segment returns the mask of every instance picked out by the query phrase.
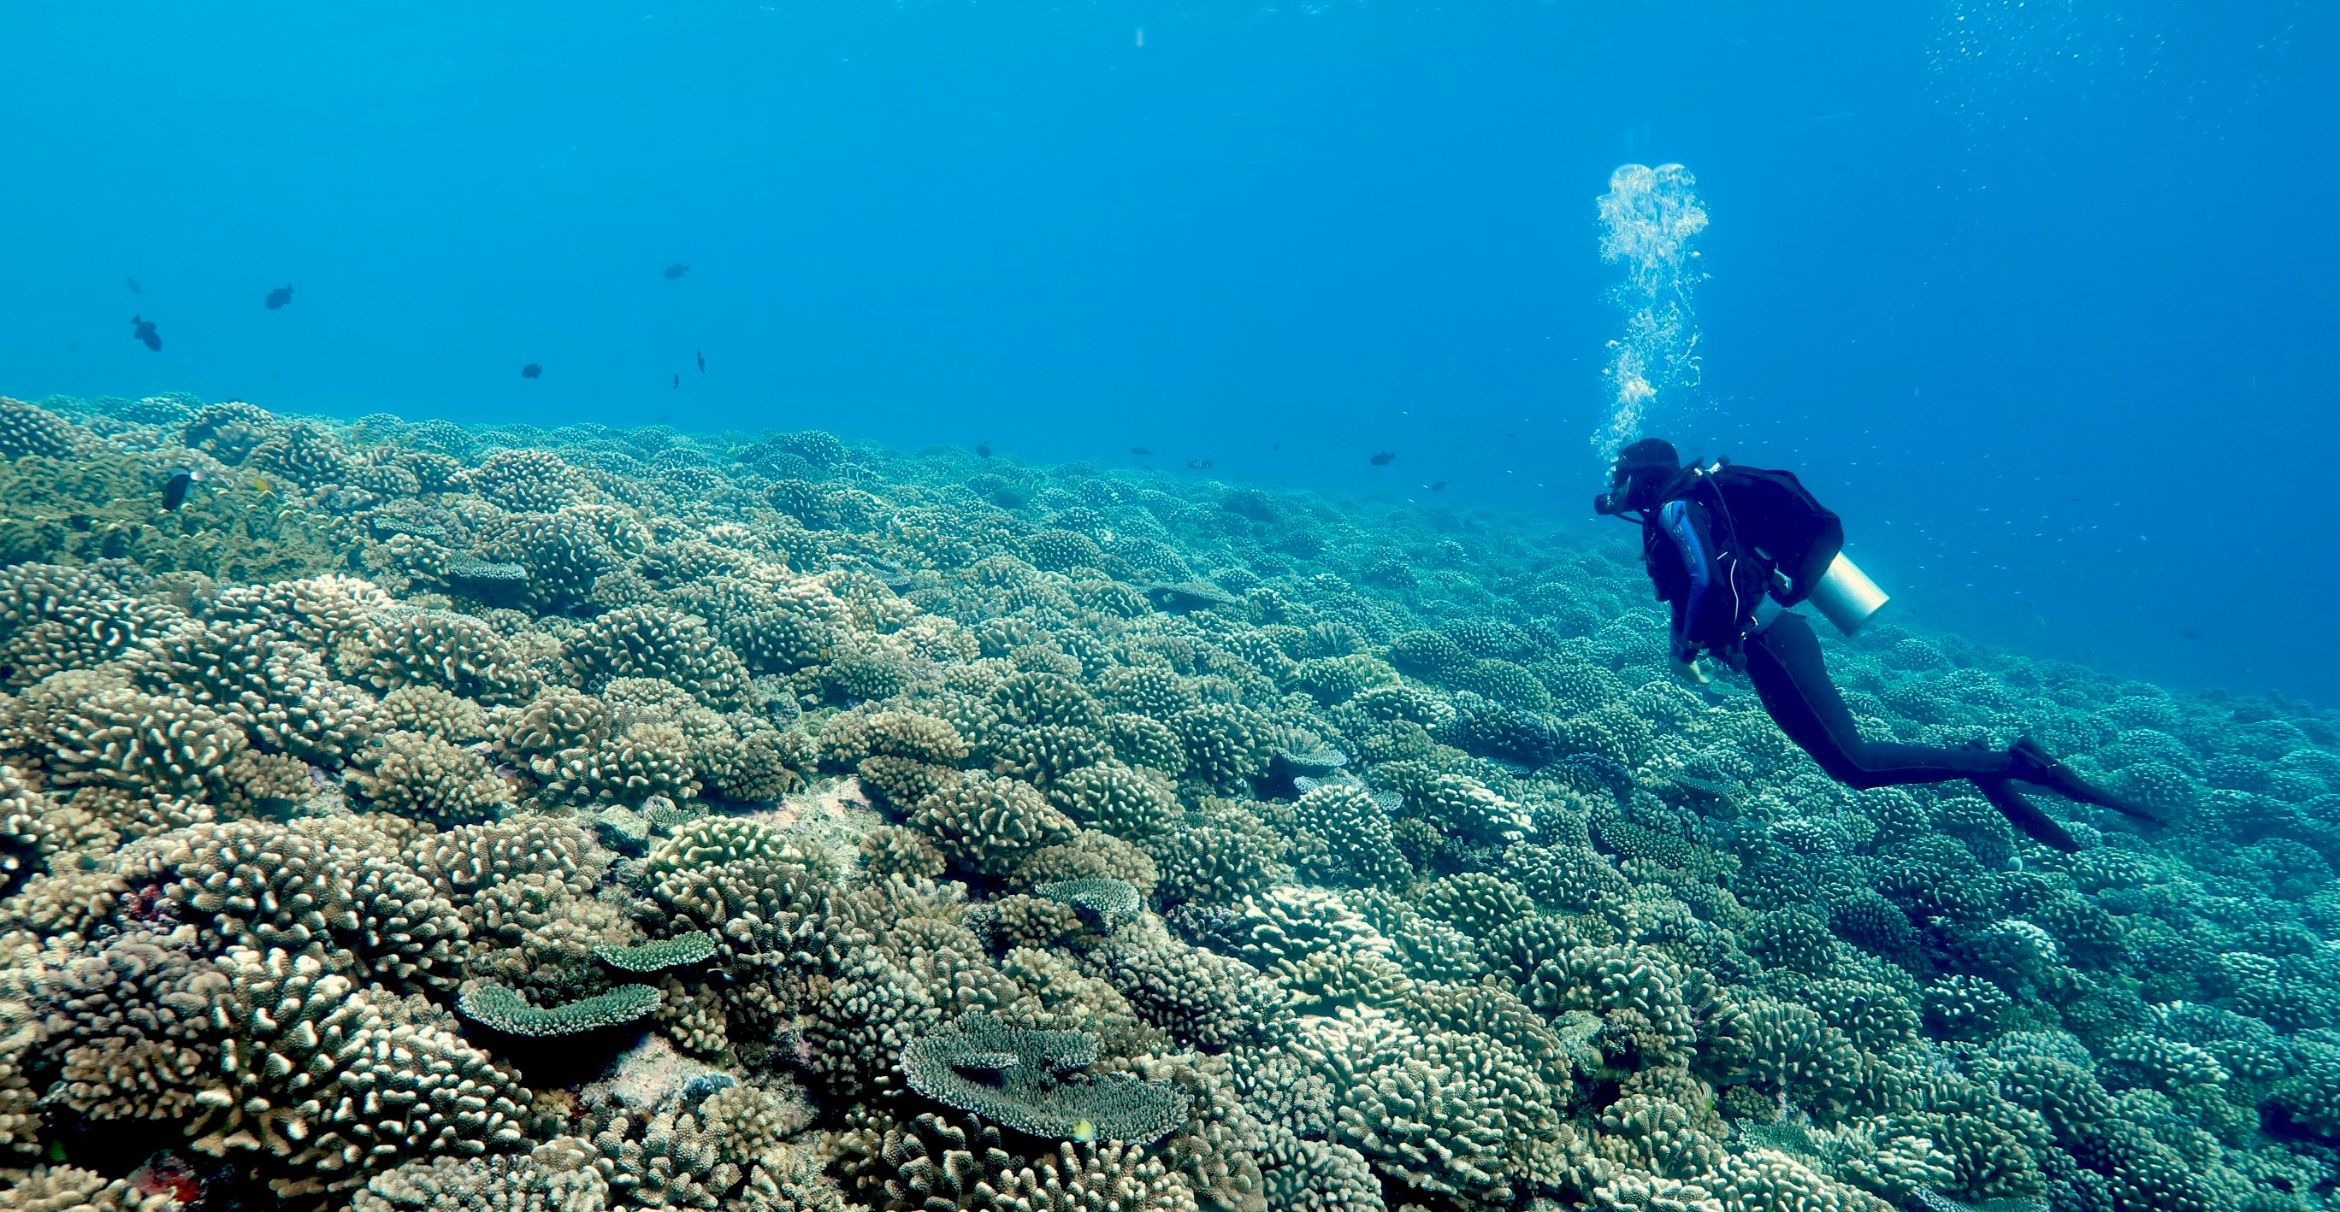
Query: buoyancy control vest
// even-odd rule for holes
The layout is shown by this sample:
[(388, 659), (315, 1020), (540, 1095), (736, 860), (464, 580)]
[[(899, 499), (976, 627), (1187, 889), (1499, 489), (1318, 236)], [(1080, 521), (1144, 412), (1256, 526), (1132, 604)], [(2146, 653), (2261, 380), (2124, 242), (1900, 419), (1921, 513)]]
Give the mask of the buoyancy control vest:
[[(1786, 607), (1803, 602), (1825, 575), (1844, 544), (1841, 519), (1817, 500), (1792, 472), (1740, 466), (1721, 460), (1684, 469), (1664, 485), (1660, 507), (1645, 518), (1645, 557), (1661, 598), (1688, 592), (1687, 575), (1656, 522), (1666, 503), (1693, 502), (1703, 509), (1713, 543), (1708, 574), (1713, 582), (1735, 588), (1743, 606), (1733, 624), (1742, 627), (1753, 618), (1754, 607), (1766, 593)], [(1727, 642), (1724, 636), (1691, 638)]]

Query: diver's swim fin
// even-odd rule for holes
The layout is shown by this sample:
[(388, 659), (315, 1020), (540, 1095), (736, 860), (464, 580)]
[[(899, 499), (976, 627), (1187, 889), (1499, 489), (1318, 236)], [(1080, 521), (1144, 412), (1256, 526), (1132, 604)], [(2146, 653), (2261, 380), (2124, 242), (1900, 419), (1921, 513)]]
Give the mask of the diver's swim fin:
[(2080, 850), (2078, 842), (2056, 821), (2037, 808), (2006, 780), (1977, 780), (1975, 784), (1985, 800), (1992, 804), (2009, 822), (2026, 835), (2046, 846), (2067, 854)]
[(2156, 824), (2167, 824), (2170, 820), (2165, 814), (2110, 791), (2082, 777), (2067, 764), (2049, 754), (2034, 739), (2023, 737), (2015, 741), (2008, 749), (2015, 765), (2011, 777), (2019, 781), (2036, 785), (2073, 800), (2114, 810), (2132, 818)]

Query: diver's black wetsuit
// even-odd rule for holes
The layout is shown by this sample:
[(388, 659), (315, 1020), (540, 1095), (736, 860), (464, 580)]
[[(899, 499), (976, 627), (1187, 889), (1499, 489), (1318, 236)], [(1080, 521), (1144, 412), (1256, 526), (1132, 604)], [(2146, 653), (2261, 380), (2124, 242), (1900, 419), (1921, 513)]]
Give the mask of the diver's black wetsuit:
[(1836, 780), (1855, 789), (1967, 779), (2019, 829), (2044, 844), (2069, 853), (2079, 847), (2062, 826), (2036, 808), (2013, 786), (2016, 780), (2046, 786), (2073, 798), (2148, 816), (2085, 781), (2026, 740), (2006, 749), (1934, 747), (1865, 740), (1827, 672), (1817, 637), (1802, 617), (1784, 610), (1807, 597), (1842, 544), (1841, 526), (1823, 509), (1803, 523), (1823, 533), (1779, 534), (1777, 516), (1765, 516), (1754, 490), (1733, 490), (1730, 483), (1764, 476), (1793, 485), (1793, 476), (1716, 466), (1686, 468), (1671, 478), (1642, 515), (1645, 564), (1660, 598), (1672, 608), (1669, 646), (1675, 661), (1687, 663), (1708, 652), (1749, 675), (1766, 710), (1786, 735)]
[(1828, 676), (1817, 636), (1801, 616), (1786, 612), (1745, 639), (1743, 665), (1763, 705), (1782, 731), (1837, 781), (1856, 789), (1968, 779), (2005, 779), (2015, 774), (2014, 758), (2007, 751), (1976, 748), (1946, 748), (1863, 740), (1844, 700)]

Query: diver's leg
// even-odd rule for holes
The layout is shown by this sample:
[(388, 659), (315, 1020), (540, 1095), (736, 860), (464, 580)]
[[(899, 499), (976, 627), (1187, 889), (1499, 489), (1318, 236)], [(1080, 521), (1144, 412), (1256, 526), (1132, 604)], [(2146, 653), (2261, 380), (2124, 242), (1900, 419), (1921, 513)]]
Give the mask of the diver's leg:
[(1939, 748), (1863, 740), (1848, 707), (1828, 676), (1819, 643), (1810, 626), (1797, 614), (1784, 614), (1749, 638), (1746, 647), (1746, 669), (1763, 704), (1783, 732), (1815, 759), (1832, 778), (1856, 789), (1893, 785), (2008, 777), (2015, 765), (2004, 750)]

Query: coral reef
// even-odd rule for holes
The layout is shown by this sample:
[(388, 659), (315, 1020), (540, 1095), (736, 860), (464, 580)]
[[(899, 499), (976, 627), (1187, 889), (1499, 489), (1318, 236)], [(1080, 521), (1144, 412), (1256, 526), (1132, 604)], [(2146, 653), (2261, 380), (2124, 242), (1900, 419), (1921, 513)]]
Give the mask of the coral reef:
[[(1827, 781), (1743, 695), (1698, 694), (1674, 682), (1633, 553), (1478, 516), (1373, 508), (1163, 476), (857, 448), (830, 437), (326, 420), (166, 398), (0, 404), (0, 1152), (0, 1207), (599, 1211), (739, 1207), (774, 1212), (1457, 1212), (1493, 1208), (2311, 1212), (2331, 1205), (2340, 1172), (2340, 718), (2293, 703), (2182, 694), (1885, 624), (1830, 657), (1868, 734), (1948, 745), (2031, 735), (2175, 819), (2166, 829), (2055, 802), (2080, 851), (2044, 851), (1957, 785), (1850, 792)], [(154, 485), (181, 464), (217, 484), (162, 512)]]

